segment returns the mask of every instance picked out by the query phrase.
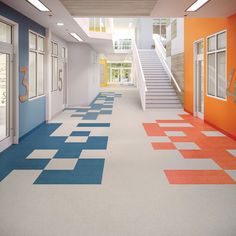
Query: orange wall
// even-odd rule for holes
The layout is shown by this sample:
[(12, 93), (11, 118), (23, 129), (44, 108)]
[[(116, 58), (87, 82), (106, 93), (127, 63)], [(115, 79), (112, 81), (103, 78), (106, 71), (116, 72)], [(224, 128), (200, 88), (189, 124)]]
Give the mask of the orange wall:
[[(231, 68), (236, 68), (236, 14), (232, 16), (227, 18), (197, 18), (185, 18), (185, 63), (184, 67), (185, 73), (185, 97), (184, 95), (185, 110), (189, 112), (193, 113), (193, 101), (194, 95), (193, 91), (194, 87), (194, 65), (193, 45), (194, 41), (204, 38), (205, 52), (205, 83), (204, 112), (204, 119), (213, 125), (235, 137), (236, 137), (236, 105), (233, 101), (233, 97), (228, 97), (226, 102), (224, 101), (206, 96), (206, 37), (222, 30), (227, 30), (227, 69), (228, 75)], [(236, 70), (233, 80), (236, 81)], [(232, 92), (233, 87), (232, 85), (231, 90)]]

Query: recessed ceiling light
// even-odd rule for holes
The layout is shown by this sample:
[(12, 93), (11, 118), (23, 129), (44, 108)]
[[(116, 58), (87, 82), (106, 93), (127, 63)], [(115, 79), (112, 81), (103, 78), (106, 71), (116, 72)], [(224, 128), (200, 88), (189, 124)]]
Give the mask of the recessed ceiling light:
[(186, 11), (192, 12), (196, 11), (208, 2), (211, 0), (198, 0), (194, 2)]
[(64, 26), (64, 23), (60, 22), (59, 23), (58, 21), (57, 26)]
[(78, 34), (74, 33), (70, 33), (71, 36), (77, 40), (81, 42), (83, 41)]
[(31, 4), (40, 11), (43, 12), (49, 12), (50, 11), (41, 1), (37, 0), (25, 0)]

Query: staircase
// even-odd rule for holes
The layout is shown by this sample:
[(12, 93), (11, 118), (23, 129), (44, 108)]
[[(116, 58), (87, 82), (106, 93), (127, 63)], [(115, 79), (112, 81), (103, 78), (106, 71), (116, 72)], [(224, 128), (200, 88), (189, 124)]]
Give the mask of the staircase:
[(155, 50), (138, 50), (139, 55), (144, 75), (147, 90), (145, 95), (146, 109), (181, 109), (182, 105), (176, 93), (176, 92), (171, 83), (171, 81), (160, 60)]

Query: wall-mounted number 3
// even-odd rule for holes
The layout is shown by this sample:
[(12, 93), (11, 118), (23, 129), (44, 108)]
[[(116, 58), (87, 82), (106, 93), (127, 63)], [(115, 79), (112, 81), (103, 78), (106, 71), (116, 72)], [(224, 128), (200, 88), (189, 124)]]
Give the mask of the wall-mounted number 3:
[(236, 80), (234, 83), (234, 90), (232, 93), (230, 90), (231, 85), (233, 81), (233, 78), (235, 70), (234, 68), (230, 70), (230, 73), (228, 79), (228, 83), (226, 91), (228, 96), (232, 96), (234, 99), (235, 104), (236, 102)]

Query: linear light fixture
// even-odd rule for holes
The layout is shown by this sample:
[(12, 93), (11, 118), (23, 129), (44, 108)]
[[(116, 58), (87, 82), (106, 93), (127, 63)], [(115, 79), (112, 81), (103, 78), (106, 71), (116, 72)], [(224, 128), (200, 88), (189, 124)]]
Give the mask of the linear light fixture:
[(81, 42), (83, 41), (79, 35), (75, 33), (69, 33), (72, 37)]
[(59, 23), (58, 21), (57, 26), (64, 26), (64, 23), (60, 22)]
[(198, 0), (194, 2), (186, 11), (190, 12), (194, 12), (201, 8), (202, 7), (211, 0)]
[(43, 12), (49, 12), (50, 11), (41, 1), (37, 0), (25, 0), (28, 2), (40, 11)]

